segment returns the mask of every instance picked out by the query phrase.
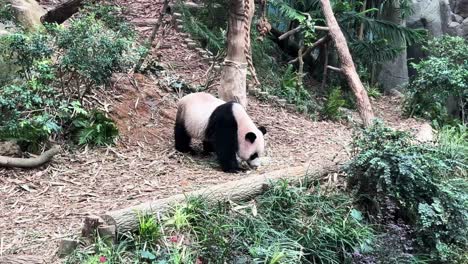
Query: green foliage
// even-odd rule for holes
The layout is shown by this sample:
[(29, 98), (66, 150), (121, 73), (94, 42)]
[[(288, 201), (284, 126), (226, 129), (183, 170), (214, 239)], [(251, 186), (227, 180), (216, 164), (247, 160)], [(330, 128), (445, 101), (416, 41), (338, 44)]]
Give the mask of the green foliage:
[(136, 58), (136, 51), (132, 49), (133, 39), (122, 33), (106, 27), (104, 22), (96, 19), (94, 14), (83, 17), (70, 23), (69, 27), (65, 28), (58, 26), (49, 28), (55, 39), (55, 43), (59, 56), (59, 67), (61, 71), (65, 72), (69, 75), (76, 75), (75, 79), (78, 81), (77, 86), (85, 86), (86, 89), (90, 89), (90, 86), (95, 86), (105, 84), (109, 79), (113, 72), (121, 71), (130, 67)]
[(100, 112), (94, 111), (87, 113), (79, 103), (89, 91), (107, 83), (114, 72), (127, 70), (136, 59), (138, 51), (134, 46), (135, 33), (118, 15), (119, 10), (111, 6), (87, 6), (77, 19), (72, 20), (68, 26), (50, 25), (32, 32), (20, 31), (0, 37), (0, 58), (8, 63), (10, 75), (0, 81), (0, 107), (5, 114), (0, 117), (0, 139), (16, 138), (33, 148), (53, 135), (61, 135), (66, 137), (69, 133), (75, 134), (78, 144), (106, 145), (111, 143), (117, 135), (117, 129), (114, 123)]
[(182, 5), (176, 5), (182, 11), (183, 17), (182, 16), (184, 30), (192, 36), (192, 38), (200, 42), (203, 48), (207, 49), (214, 54), (222, 53), (225, 45), (227, 28), (227, 11), (226, 6), (229, 6), (229, 1), (223, 0), (209, 0), (204, 2), (205, 8), (192, 11)]
[(298, 77), (292, 65), (289, 65), (285, 72), (283, 76), (279, 87), (269, 90), (269, 92), (282, 98), (286, 99), (288, 103), (295, 104), (300, 112), (311, 114), (315, 113), (317, 109), (317, 105), (309, 92), (302, 86), (298, 85)]
[(340, 87), (336, 87), (331, 90), (329, 94), (322, 110), (323, 115), (327, 117), (332, 120), (338, 120), (342, 118), (342, 114), (340, 108), (344, 107), (346, 104), (346, 100), (343, 99)]
[(442, 152), (447, 154), (450, 159), (459, 160), (464, 163), (468, 165), (468, 130), (466, 126), (459, 124), (455, 126), (445, 126), (439, 129), (438, 130), (437, 139), (437, 143), (439, 148)]
[(153, 243), (160, 239), (162, 235), (160, 230), (161, 230), (159, 225), (157, 221), (153, 215), (139, 215), (138, 220), (139, 218), (138, 235), (140, 240), (142, 241), (146, 241), (150, 243)]
[[(105, 250), (101, 248), (94, 253), (79, 250), (69, 258), (67, 263), (86, 263), (85, 260), (103, 256), (114, 259), (114, 263), (264, 263), (344, 263), (351, 260), (349, 253), (356, 251), (366, 252), (373, 237), (373, 230), (364, 223), (362, 214), (354, 207), (349, 196), (340, 194), (325, 195), (318, 188), (312, 190), (302, 187), (292, 187), (285, 181), (280, 181), (253, 203), (244, 204), (208, 203), (203, 197), (190, 197), (166, 216), (162, 216), (161, 222), (173, 221), (167, 225), (153, 224), (156, 219), (150, 221), (151, 230), (162, 227), (157, 240), (146, 241), (130, 236), (122, 242), (126, 248), (125, 252), (117, 251), (114, 246)], [(176, 228), (174, 218), (184, 218), (184, 228)], [(115, 258), (112, 252), (119, 252), (120, 259)], [(96, 247), (101, 244), (100, 240), (96, 242)]]
[[(412, 145), (413, 141), (409, 134), (393, 130), (386, 127), (379, 121), (356, 137), (354, 143), (356, 148), (359, 152), (346, 168), (349, 178), (349, 187), (354, 189), (361, 205), (371, 215), (377, 215), (378, 222), (394, 221), (400, 218), (414, 229), (417, 249), (416, 253), (428, 257), (431, 263), (464, 263), (467, 257), (463, 255), (468, 245), (468, 200), (466, 174), (468, 167), (466, 163), (445, 152), (443, 147), (419, 145)], [(387, 206), (389, 202), (397, 208)]]
[(5, 0), (0, 0), (0, 23), (3, 23), (7, 22), (15, 20), (14, 19), (13, 11), (10, 3)]
[[(460, 37), (455, 37), (445, 36), (431, 41), (424, 47), (429, 54), (429, 57), (419, 62), (411, 64), (417, 73), (415, 78), (411, 82), (408, 88), (408, 96), (406, 104), (406, 110), (408, 114), (421, 116), (432, 120), (436, 120), (440, 123), (449, 123), (461, 115), (462, 122), (466, 122), (467, 118), (466, 113), (466, 106), (468, 99), (468, 42)], [(456, 106), (456, 113), (449, 113), (446, 105), (450, 102)]]
[(104, 113), (94, 110), (89, 113), (86, 112), (78, 115), (74, 118), (72, 122), (73, 128), (73, 132), (75, 135), (75, 140), (78, 145), (85, 145), (87, 144), (101, 146), (109, 145), (114, 143), (114, 141), (118, 135), (118, 129), (112, 120), (106, 117)]

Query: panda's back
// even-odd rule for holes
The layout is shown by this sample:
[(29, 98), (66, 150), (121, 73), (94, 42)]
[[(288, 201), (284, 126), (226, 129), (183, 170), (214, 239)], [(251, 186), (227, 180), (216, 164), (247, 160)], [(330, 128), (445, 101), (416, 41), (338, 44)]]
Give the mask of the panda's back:
[(188, 95), (184, 97), (179, 101), (178, 108), (178, 114), (182, 115), (185, 128), (190, 136), (194, 138), (203, 139), (205, 135), (205, 131), (208, 125), (209, 120), (211, 115), (217, 107), (225, 103), (225, 102), (217, 98), (210, 94), (201, 92), (199, 93), (193, 93)]

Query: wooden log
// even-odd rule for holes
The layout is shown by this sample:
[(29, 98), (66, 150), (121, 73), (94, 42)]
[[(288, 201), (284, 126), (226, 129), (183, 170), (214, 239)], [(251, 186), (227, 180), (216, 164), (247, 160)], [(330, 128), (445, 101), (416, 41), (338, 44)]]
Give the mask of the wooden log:
[(59, 153), (60, 149), (60, 145), (54, 145), (52, 148), (47, 151), (46, 151), (37, 157), (31, 158), (14, 158), (2, 156), (0, 156), (0, 167), (6, 167), (27, 168), (33, 168), (38, 167), (44, 164), (52, 159), (55, 155)]
[(41, 17), (41, 22), (44, 23), (56, 23), (61, 24), (64, 22), (73, 15), (78, 12), (79, 9), (84, 5), (87, 0), (67, 0), (69, 1), (64, 2), (57, 6), (53, 9), (48, 11), (45, 15)]
[(138, 228), (138, 216), (149, 214), (154, 215), (163, 214), (174, 205), (182, 203), (189, 197), (195, 197), (202, 196), (209, 202), (213, 203), (227, 201), (239, 202), (248, 201), (265, 192), (270, 186), (274, 182), (280, 179), (286, 179), (292, 184), (297, 184), (308, 177), (310, 179), (318, 179), (331, 172), (337, 171), (337, 166), (329, 166), (323, 165), (313, 168), (313, 171), (309, 171), (308, 167), (302, 166), (288, 168), (247, 177), (241, 180), (233, 181), (191, 192), (184, 194), (179, 194), (166, 198), (148, 202), (132, 207), (109, 212), (100, 216), (91, 216), (91, 221), (85, 218), (82, 233), (86, 237), (96, 232), (91, 231), (100, 229), (95, 227), (97, 223), (102, 226), (115, 226), (115, 234), (117, 236), (126, 232), (135, 232)]
[(4, 256), (0, 256), (0, 263), (3, 264), (26, 264), (24, 263), (31, 264), (46, 264), (47, 262), (42, 258), (38, 256), (30, 255), (6, 255)]

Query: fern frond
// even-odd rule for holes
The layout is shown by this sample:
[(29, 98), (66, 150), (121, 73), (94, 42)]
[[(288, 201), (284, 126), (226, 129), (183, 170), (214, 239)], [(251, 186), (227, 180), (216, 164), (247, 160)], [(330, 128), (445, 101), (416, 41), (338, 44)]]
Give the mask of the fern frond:
[(397, 57), (405, 48), (405, 46), (393, 46), (389, 45), (384, 41), (353, 41), (349, 43), (349, 45), (351, 50), (354, 56), (358, 57), (364, 61), (373, 62), (382, 62), (391, 60)]
[(425, 30), (417, 30), (408, 28), (389, 21), (386, 21), (368, 17), (363, 13), (355, 12), (345, 12), (340, 19), (340, 25), (343, 25), (357, 23), (363, 23), (368, 33), (367, 38), (371, 40), (384, 39), (393, 45), (397, 46), (406, 43), (406, 45), (411, 45), (418, 42), (423, 38), (425, 34)]
[(289, 5), (289, 4), (282, 0), (274, 0), (270, 2), (272, 6), (278, 8), (278, 9), (283, 16), (293, 21), (296, 20), (300, 22), (304, 21), (306, 18), (305, 14), (299, 11), (295, 8)]

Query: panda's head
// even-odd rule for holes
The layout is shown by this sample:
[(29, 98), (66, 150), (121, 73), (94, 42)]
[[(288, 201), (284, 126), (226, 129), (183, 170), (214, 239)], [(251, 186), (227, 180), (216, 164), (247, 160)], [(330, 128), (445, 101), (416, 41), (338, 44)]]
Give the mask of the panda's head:
[(265, 127), (261, 126), (262, 127), (255, 128), (245, 133), (239, 145), (239, 150), (238, 154), (240, 158), (248, 163), (250, 167), (257, 168), (260, 164), (260, 158), (264, 155), (265, 147), (265, 143), (264, 136), (267, 132)]

